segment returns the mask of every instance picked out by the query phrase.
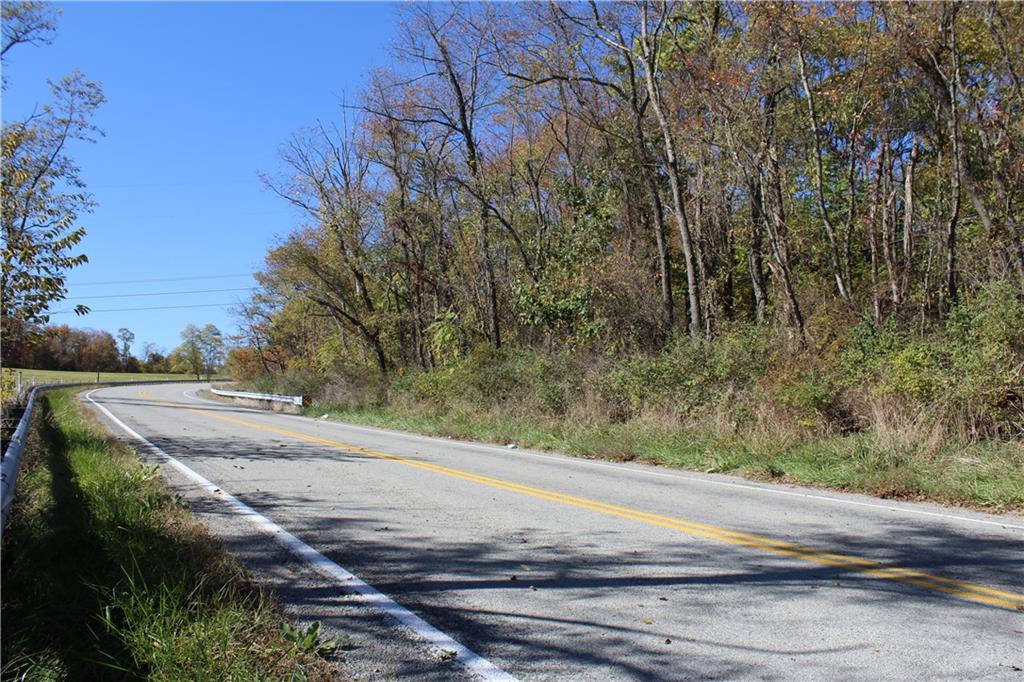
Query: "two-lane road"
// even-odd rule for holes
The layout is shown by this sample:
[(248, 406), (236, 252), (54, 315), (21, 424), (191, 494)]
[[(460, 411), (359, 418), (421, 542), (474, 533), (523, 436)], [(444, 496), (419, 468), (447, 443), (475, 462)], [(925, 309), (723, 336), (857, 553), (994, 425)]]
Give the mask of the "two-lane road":
[[(231, 548), (242, 554), (278, 557), (272, 523), (327, 562), (344, 568), (480, 656), (483, 663), (522, 679), (666, 679), (727, 678), (1024, 680), (1024, 518), (908, 504), (640, 466), (613, 464), (418, 436), (246, 409), (196, 398), (194, 385), (103, 388), (90, 394), (116, 433), (126, 426), (231, 498), (207, 489), (199, 511), (215, 533), (236, 533)], [(335, 587), (288, 591), (288, 568), (276, 578), (294, 608), (329, 614), (332, 603), (345, 604), (348, 579), (338, 576)], [(424, 668), (386, 668), (379, 674), (456, 675), (448, 663), (427, 662)], [(173, 483), (182, 467), (168, 473)]]

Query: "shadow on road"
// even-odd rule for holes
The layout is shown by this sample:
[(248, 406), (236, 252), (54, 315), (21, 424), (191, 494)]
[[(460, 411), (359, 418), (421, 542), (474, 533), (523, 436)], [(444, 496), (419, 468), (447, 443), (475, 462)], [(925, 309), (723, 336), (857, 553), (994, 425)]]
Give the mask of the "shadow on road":
[[(424, 497), (392, 492), (387, 468), (402, 465), (284, 437), (247, 439), (184, 436), (151, 439), (155, 444), (220, 485), (315, 548), (482, 655), (516, 661), (518, 674), (543, 676), (560, 669), (572, 676), (659, 679), (762, 677), (784, 665), (804, 665), (811, 676), (818, 661), (830, 661), (819, 673), (833, 677), (858, 677), (865, 657), (877, 651), (879, 641), (842, 635), (850, 625), (834, 621), (827, 605), (835, 603), (900, 614), (901, 621), (923, 629), (934, 625), (971, 632), (985, 606), (942, 593), (851, 571), (610, 517), (601, 531), (579, 533), (559, 514), (569, 508), (546, 502), (511, 509), (505, 492), (495, 492), (493, 519), (461, 509), (459, 499), (435, 499), (438, 512), (425, 515)], [(777, 539), (1016, 592), (1022, 591), (1024, 540), (993, 541), (954, 526), (897, 518), (889, 519), (885, 536), (840, 532), (825, 518), (800, 521), (800, 537), (772, 536)], [(229, 549), (250, 567), (266, 575), (277, 573), (276, 588), (310, 620), (361, 607), (343, 599), (343, 588), (292, 580), (280, 568), (294, 561), (263, 535), (241, 533), (225, 539)], [(191, 500), (194, 510), (215, 526), (217, 516), (234, 514), (216, 499), (200, 495)], [(734, 624), (723, 637), (709, 637), (708, 623), (718, 618)], [(789, 629), (820, 634), (814, 640), (770, 636)], [(401, 674), (419, 678), (431, 672), (410, 661)], [(240, 411), (230, 407), (203, 406), (203, 410)]]

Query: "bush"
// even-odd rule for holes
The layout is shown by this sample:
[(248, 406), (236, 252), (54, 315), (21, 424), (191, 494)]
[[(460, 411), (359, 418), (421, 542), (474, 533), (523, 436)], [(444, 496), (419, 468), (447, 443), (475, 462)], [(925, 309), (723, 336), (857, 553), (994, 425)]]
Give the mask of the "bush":
[(891, 395), (900, 397), (902, 404), (921, 403), (932, 403), (943, 394), (947, 387), (949, 374), (949, 364), (942, 350), (932, 341), (921, 339), (911, 339), (904, 347), (891, 351), (877, 367), (880, 371), (873, 392), (881, 396)]
[(723, 331), (719, 338), (710, 343), (700, 339), (681, 338), (667, 351), (654, 355), (639, 355), (629, 358), (597, 379), (597, 390), (607, 407), (609, 416), (614, 420), (621, 421), (652, 411), (684, 418), (712, 405), (717, 405), (727, 396), (749, 389), (764, 373), (768, 363), (769, 331), (751, 326), (737, 326)]
[(893, 319), (880, 326), (867, 321), (855, 327), (845, 348), (839, 353), (833, 372), (838, 382), (852, 394), (860, 393), (865, 405), (872, 403), (872, 398), (884, 399), (887, 409), (911, 414), (924, 410), (948, 431), (972, 439), (996, 435), (1021, 434), (1024, 411), (1024, 304), (1006, 284), (991, 287), (963, 300), (950, 314), (944, 326), (922, 335), (899, 330)]
[(779, 330), (747, 323), (727, 323), (712, 343), (680, 334), (674, 343), (659, 352), (604, 357), (581, 350), (552, 354), (526, 348), (502, 348), (480, 344), (436, 370), (400, 372), (386, 386), (374, 370), (335, 363), (330, 371), (303, 367), (258, 383), (261, 389), (309, 395), (343, 408), (378, 407), (390, 401), (407, 408), (467, 414), (485, 412), (552, 418), (579, 418), (614, 423), (649, 417), (733, 432), (746, 428), (790, 433), (846, 432), (868, 428), (890, 431), (893, 424), (915, 424), (915, 429), (979, 439), (995, 435), (1018, 436), (1024, 428), (1024, 304), (1005, 287), (994, 286), (962, 301), (945, 322), (922, 333), (903, 327), (895, 317), (879, 325), (867, 318), (841, 335), (835, 329), (819, 348), (798, 348)]
[(486, 409), (517, 404), (528, 410), (536, 410), (546, 414), (564, 414), (568, 407), (570, 398), (580, 387), (582, 372), (569, 356), (548, 356), (525, 349), (497, 350), (487, 345), (479, 345), (466, 357), (451, 363), (448, 367), (430, 372), (417, 372), (398, 378), (393, 387), (393, 395), (438, 408), (446, 408), (460, 404)]
[(1008, 284), (1002, 283), (979, 291), (975, 297), (965, 300), (950, 313), (947, 325), (950, 384), (947, 400), (961, 418), (961, 425), (972, 435), (1021, 435), (1024, 431), (1024, 304)]

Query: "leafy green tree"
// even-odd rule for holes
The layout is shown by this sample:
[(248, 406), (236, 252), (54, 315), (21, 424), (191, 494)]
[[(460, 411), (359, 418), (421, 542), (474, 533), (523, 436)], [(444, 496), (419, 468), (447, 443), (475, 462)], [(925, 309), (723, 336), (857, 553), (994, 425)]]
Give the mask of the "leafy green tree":
[(129, 360), (131, 344), (134, 342), (135, 336), (129, 329), (121, 327), (118, 331), (117, 337), (120, 342), (120, 356), (122, 369), (127, 369)]
[(172, 351), (169, 358), (172, 372), (194, 374), (197, 380), (201, 378), (204, 369), (202, 349), (200, 343), (200, 331), (195, 325), (189, 324), (182, 331), (180, 335), (183, 343)]
[(208, 323), (198, 331), (197, 342), (202, 359), (203, 367), (208, 379), (223, 365), (225, 358), (225, 346), (222, 333), (214, 324)]
[(197, 379), (201, 379), (204, 373), (209, 379), (215, 371), (219, 370), (224, 361), (225, 351), (223, 336), (219, 329), (213, 324), (207, 324), (201, 328), (189, 323), (182, 331), (181, 336), (183, 343), (172, 351), (169, 358), (172, 371), (176, 372), (194, 374)]

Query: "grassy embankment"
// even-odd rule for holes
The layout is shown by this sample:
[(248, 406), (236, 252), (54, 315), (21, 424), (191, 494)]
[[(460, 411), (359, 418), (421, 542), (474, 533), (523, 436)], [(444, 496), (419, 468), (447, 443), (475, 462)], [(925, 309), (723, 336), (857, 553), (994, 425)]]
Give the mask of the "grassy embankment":
[(48, 393), (41, 402), (32, 441), (24, 459), (14, 506), (3, 540), (3, 679), (113, 679), (198, 680), (329, 679), (332, 668), (293, 636), (284, 635), (284, 620), (268, 597), (250, 582), (243, 570), (163, 486), (154, 467), (145, 466), (131, 450), (107, 434), (84, 412), (72, 388)]

